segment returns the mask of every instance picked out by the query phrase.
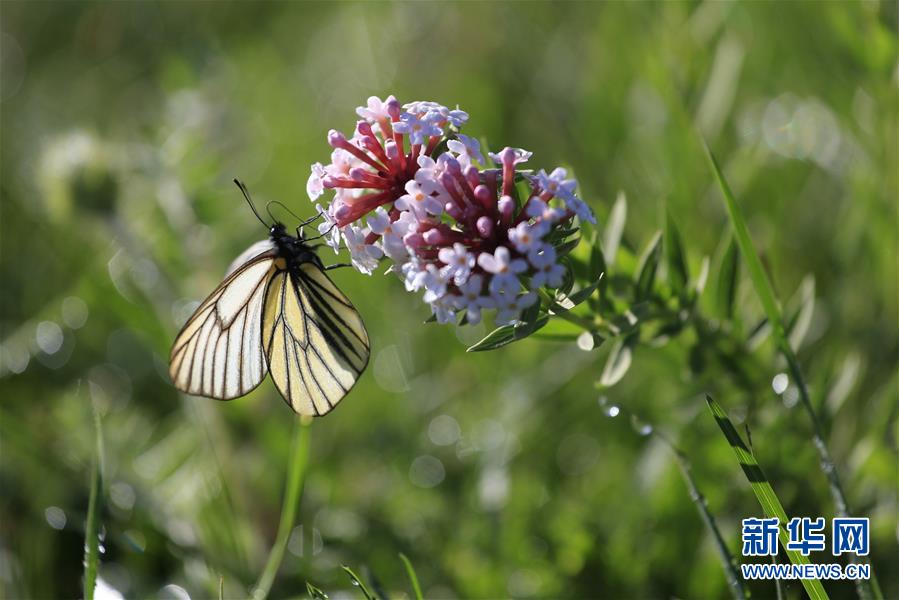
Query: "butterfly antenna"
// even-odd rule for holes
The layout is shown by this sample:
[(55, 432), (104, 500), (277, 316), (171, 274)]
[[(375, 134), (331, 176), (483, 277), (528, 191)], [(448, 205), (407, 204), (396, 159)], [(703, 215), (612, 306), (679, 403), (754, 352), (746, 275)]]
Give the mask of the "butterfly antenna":
[(267, 210), (271, 216), (271, 213), (269, 207), (273, 204), (278, 205), (286, 211), (297, 220), (305, 224), (308, 221), (304, 221), (302, 218), (292, 211), (285, 205), (279, 201), (274, 200), (267, 203), (266, 211)]
[(258, 212), (252, 200), (248, 190), (244, 183), (238, 179), (236, 177), (233, 181), (241, 191), (247, 203), (256, 217), (268, 230), (272, 227), (264, 221)]
[[(313, 241), (322, 238), (326, 236), (336, 227), (336, 223), (334, 223), (325, 231), (314, 237), (303, 240), (306, 241)], [(318, 215), (321, 216), (321, 213)]]

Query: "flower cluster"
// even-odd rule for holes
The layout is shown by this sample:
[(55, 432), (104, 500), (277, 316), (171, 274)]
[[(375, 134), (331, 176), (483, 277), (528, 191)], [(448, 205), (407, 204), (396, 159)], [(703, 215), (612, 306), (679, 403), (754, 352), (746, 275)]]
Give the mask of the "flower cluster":
[[(384, 257), (394, 262), (390, 270), (401, 276), (408, 291), (420, 291), (439, 322), (447, 323), (463, 312), (468, 323), (480, 322), (484, 309), (495, 309), (497, 323), (513, 323), (521, 316), (521, 311), (537, 301), (536, 290), (542, 287), (560, 287), (566, 270), (559, 262), (555, 246), (547, 242), (553, 232), (568, 225), (573, 218), (595, 222), (589, 207), (575, 195), (576, 182), (560, 167), (550, 173), (523, 171), (517, 167), (531, 157), (530, 151), (507, 147), (488, 156), (492, 163), (489, 167), (477, 140), (459, 133), (469, 114), (431, 102), (399, 103), (392, 95), (385, 100), (374, 97), (356, 111), (360, 118), (352, 138), (332, 129), (327, 138), (333, 149), (330, 164), (314, 163), (306, 190), (314, 202), (327, 190), (334, 190), (333, 199), (327, 209), (317, 205), (325, 220), (318, 228), (336, 252), (343, 240), (358, 271), (370, 274)], [(528, 196), (517, 194), (516, 182), (525, 182)]]

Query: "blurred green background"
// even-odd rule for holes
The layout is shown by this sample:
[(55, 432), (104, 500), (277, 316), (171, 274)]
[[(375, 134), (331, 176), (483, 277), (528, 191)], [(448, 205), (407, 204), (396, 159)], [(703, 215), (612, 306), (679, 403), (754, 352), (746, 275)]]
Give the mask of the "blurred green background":
[[(314, 211), (304, 192), (310, 163), (328, 159), (327, 129), (352, 130), (355, 109), (371, 94), (459, 105), (472, 116), (463, 132), (534, 151), (533, 168), (570, 165), (602, 224), (619, 190), (630, 202), (623, 251), (636, 253), (660, 226), (666, 202), (682, 232), (694, 273), (704, 256), (714, 257), (729, 226), (700, 142), (703, 135), (722, 160), (778, 292), (786, 300), (813, 276), (816, 306), (800, 354), (855, 513), (872, 517), (872, 559), (887, 598), (899, 597), (897, 454), (899, 323), (897, 313), (897, 3), (303, 3), (2, 3), (0, 198), (2, 264), (0, 358), (0, 579), (4, 597), (76, 597), (80, 591), (93, 430), (92, 401), (103, 416), (105, 492), (102, 581), (128, 597), (211, 597), (223, 575), (226, 597), (244, 596), (259, 575), (277, 527), (293, 418), (269, 382), (245, 399), (227, 403), (178, 395), (165, 375), (169, 343), (195, 302), (215, 287), (232, 258), (265, 234), (230, 181), (241, 176), (260, 202), (277, 199), (305, 217)], [(428, 597), (711, 598), (728, 594), (716, 553), (668, 450), (654, 437), (641, 437), (625, 419), (605, 416), (595, 384), (608, 351), (532, 339), (492, 353), (465, 354), (485, 328), (423, 325), (428, 309), (393, 277), (367, 277), (346, 268), (333, 274), (365, 318), (373, 343), (372, 362), (360, 383), (334, 414), (313, 424), (311, 467), (297, 523), (273, 597), (301, 596), (306, 579), (331, 592), (354, 593), (339, 564), (372, 573), (393, 596), (410, 593), (398, 552), (411, 557)], [(622, 383), (601, 393), (667, 432), (683, 449), (733, 552), (739, 554), (739, 519), (762, 514), (701, 396), (707, 390), (751, 429), (758, 458), (791, 515), (832, 517), (833, 507), (814, 453), (807, 416), (771, 390), (771, 378), (783, 369), (768, 342), (752, 350), (753, 378), (739, 387), (713, 364), (696, 374), (688, 369), (689, 337), (658, 348), (640, 347)], [(745, 322), (762, 314), (747, 280), (737, 294)], [(851, 583), (827, 583), (832, 597), (853, 597)], [(772, 583), (750, 585), (756, 598), (774, 596)]]

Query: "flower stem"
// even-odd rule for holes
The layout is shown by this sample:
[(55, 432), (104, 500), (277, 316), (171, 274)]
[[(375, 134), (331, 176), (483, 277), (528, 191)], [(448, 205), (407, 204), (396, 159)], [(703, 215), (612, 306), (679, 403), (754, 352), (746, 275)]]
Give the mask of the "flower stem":
[(100, 416), (96, 404), (91, 401), (95, 431), (95, 455), (92, 462), (89, 501), (85, 534), (85, 547), (83, 593), (84, 600), (93, 600), (99, 564), (99, 524), (102, 496), (103, 443)]
[(253, 600), (262, 600), (268, 596), (280, 566), (283, 560), (285, 552), (293, 527), (302, 492), (308, 463), (310, 439), (309, 428), (309, 421), (304, 417), (299, 417), (295, 423), (294, 434), (289, 461), (287, 482), (276, 539), (268, 557), (265, 567), (257, 585), (253, 591)]
[(692, 501), (696, 506), (706, 527), (713, 536), (714, 544), (723, 568), (730, 592), (734, 600), (744, 600), (750, 596), (747, 589), (743, 586), (742, 579), (736, 567), (737, 563), (730, 551), (716, 522), (708, 507), (706, 499), (699, 489), (691, 473), (691, 465), (684, 452), (678, 447), (666, 436), (653, 428), (653, 434), (666, 445), (674, 457), (687, 487)]

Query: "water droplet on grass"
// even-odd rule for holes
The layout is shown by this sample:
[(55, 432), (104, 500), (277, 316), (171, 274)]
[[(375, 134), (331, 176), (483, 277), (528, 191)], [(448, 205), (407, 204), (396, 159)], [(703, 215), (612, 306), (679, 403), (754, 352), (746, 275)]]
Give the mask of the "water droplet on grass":
[(784, 373), (777, 373), (772, 380), (772, 387), (776, 394), (783, 394), (789, 385), (789, 380), (788, 376)]
[(652, 425), (643, 421), (635, 415), (631, 415), (631, 425), (639, 435), (644, 436), (650, 435), (653, 431)]

